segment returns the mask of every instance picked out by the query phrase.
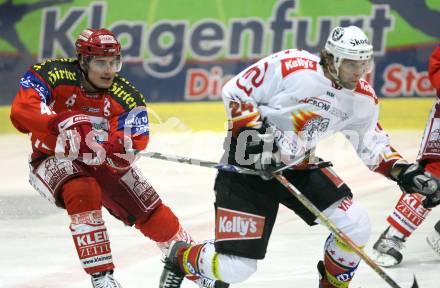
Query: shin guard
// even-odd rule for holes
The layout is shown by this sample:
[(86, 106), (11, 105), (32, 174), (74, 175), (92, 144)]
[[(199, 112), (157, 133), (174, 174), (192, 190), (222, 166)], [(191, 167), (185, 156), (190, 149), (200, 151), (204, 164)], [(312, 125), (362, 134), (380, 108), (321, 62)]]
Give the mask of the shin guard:
[(106, 228), (102, 219), (101, 211), (95, 210), (72, 215), (70, 215), (71, 219), (71, 223), (70, 228), (78, 255), (82, 265), (87, 274), (91, 274), (113, 269), (114, 267), (111, 254), (110, 243)]

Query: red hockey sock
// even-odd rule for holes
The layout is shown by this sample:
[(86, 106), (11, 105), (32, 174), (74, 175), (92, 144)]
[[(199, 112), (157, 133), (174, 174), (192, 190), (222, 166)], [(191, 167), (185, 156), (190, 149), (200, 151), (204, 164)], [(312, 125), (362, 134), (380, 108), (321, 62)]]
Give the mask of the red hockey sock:
[[(431, 209), (427, 209), (423, 207), (422, 203), (425, 197), (417, 193), (409, 194), (404, 193), (399, 200), (396, 205), (391, 215), (387, 219), (390, 225), (394, 228), (400, 233), (406, 237), (409, 237), (418, 227), (425, 220), (426, 216), (430, 213)], [(425, 171), (432, 173), (435, 177), (440, 177), (440, 161), (436, 160), (429, 160), (425, 166)]]
[(431, 173), (438, 178), (440, 178), (440, 161), (429, 161), (425, 166), (425, 170)]
[(182, 249), (177, 253), (178, 263), (182, 271), (183, 271), (188, 274), (198, 274), (201, 272), (199, 266), (198, 262), (200, 257), (201, 252), (205, 244), (198, 244), (185, 249)]
[(95, 179), (91, 177), (79, 177), (68, 181), (63, 185), (62, 192), (62, 197), (66, 208), (69, 215), (81, 213), (87, 211), (100, 210), (102, 206), (101, 199), (101, 189)]
[(170, 208), (161, 203), (149, 217), (148, 219), (140, 219), (135, 223), (135, 227), (141, 231), (144, 235), (157, 242), (165, 242), (169, 240), (178, 233), (180, 228), (180, 224), (178, 219), (171, 210)]
[(68, 181), (63, 187), (62, 196), (68, 213), (71, 219), (70, 229), (79, 258), (86, 273), (91, 274), (108, 270), (115, 268), (112, 259), (109, 237), (102, 217), (101, 208), (101, 190), (94, 178), (88, 177), (79, 177)]
[(101, 215), (101, 211), (95, 210), (72, 215), (71, 216), (72, 223), (71, 223), (70, 228), (75, 245), (79, 258), (86, 273), (91, 274), (113, 269), (114, 268), (109, 239), (105, 225)]
[(403, 193), (396, 205), (391, 215), (387, 219), (390, 225), (406, 237), (409, 237), (420, 225), (425, 219), (428, 214), (431, 210), (423, 207), (422, 202), (424, 198), (422, 195), (416, 193), (410, 194)]

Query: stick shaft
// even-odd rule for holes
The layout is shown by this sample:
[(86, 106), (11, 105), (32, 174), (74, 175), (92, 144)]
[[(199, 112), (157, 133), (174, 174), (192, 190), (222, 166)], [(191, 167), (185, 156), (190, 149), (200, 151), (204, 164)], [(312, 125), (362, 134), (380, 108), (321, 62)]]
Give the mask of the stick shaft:
[(187, 157), (161, 153), (159, 152), (147, 152), (143, 151), (136, 154), (137, 155), (152, 158), (181, 163), (204, 167), (213, 168), (224, 171), (260, 176), (261, 172), (256, 170), (235, 166), (236, 165), (225, 164), (208, 161)]
[(263, 176), (271, 176), (272, 174), (279, 173), (296, 165), (302, 162), (310, 156), (310, 150), (302, 156), (292, 161), (287, 165), (281, 165), (276, 167), (272, 170), (257, 170), (236, 166), (231, 164), (227, 164), (208, 161), (182, 156), (168, 154), (157, 152), (152, 152), (143, 151), (136, 153), (136, 155), (146, 157), (164, 160), (174, 162), (204, 167), (213, 168), (224, 171), (250, 175)]

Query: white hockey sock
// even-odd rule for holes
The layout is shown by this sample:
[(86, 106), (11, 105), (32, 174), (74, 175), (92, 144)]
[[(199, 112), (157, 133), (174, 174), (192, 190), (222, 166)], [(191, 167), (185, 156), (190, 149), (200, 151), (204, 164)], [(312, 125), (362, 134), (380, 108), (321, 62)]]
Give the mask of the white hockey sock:
[(193, 246), (183, 253), (183, 265), (185, 272), (206, 277), (212, 279), (221, 280), (227, 283), (235, 283), (242, 282), (248, 278), (257, 270), (257, 260), (230, 255), (220, 254), (215, 251), (214, 242), (213, 240)]

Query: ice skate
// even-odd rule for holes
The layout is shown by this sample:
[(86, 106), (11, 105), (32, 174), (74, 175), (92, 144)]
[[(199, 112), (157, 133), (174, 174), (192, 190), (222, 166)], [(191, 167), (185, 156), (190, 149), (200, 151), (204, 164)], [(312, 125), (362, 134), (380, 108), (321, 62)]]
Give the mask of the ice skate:
[(181, 287), (182, 282), (186, 274), (179, 268), (177, 256), (179, 251), (188, 247), (189, 247), (189, 244), (183, 241), (179, 241), (172, 243), (164, 260), (165, 265), (161, 274), (159, 288), (177, 288)]
[(113, 270), (110, 270), (102, 272), (91, 274), (91, 281), (94, 288), (122, 288), (118, 281), (116, 281), (113, 277)]
[(219, 280), (215, 280), (208, 278), (204, 277), (200, 277), (192, 281), (195, 282), (201, 288), (228, 288), (229, 286), (229, 284)]
[(390, 231), (390, 225), (381, 235), (374, 245), (373, 248), (373, 260), (379, 265), (383, 267), (391, 267), (397, 265), (401, 262), (403, 258), (402, 251), (404, 249), (405, 237), (400, 238), (395, 235), (391, 235)]
[(426, 239), (431, 248), (440, 255), (440, 221), (438, 221), (434, 227), (434, 231), (429, 235), (428, 235)]

